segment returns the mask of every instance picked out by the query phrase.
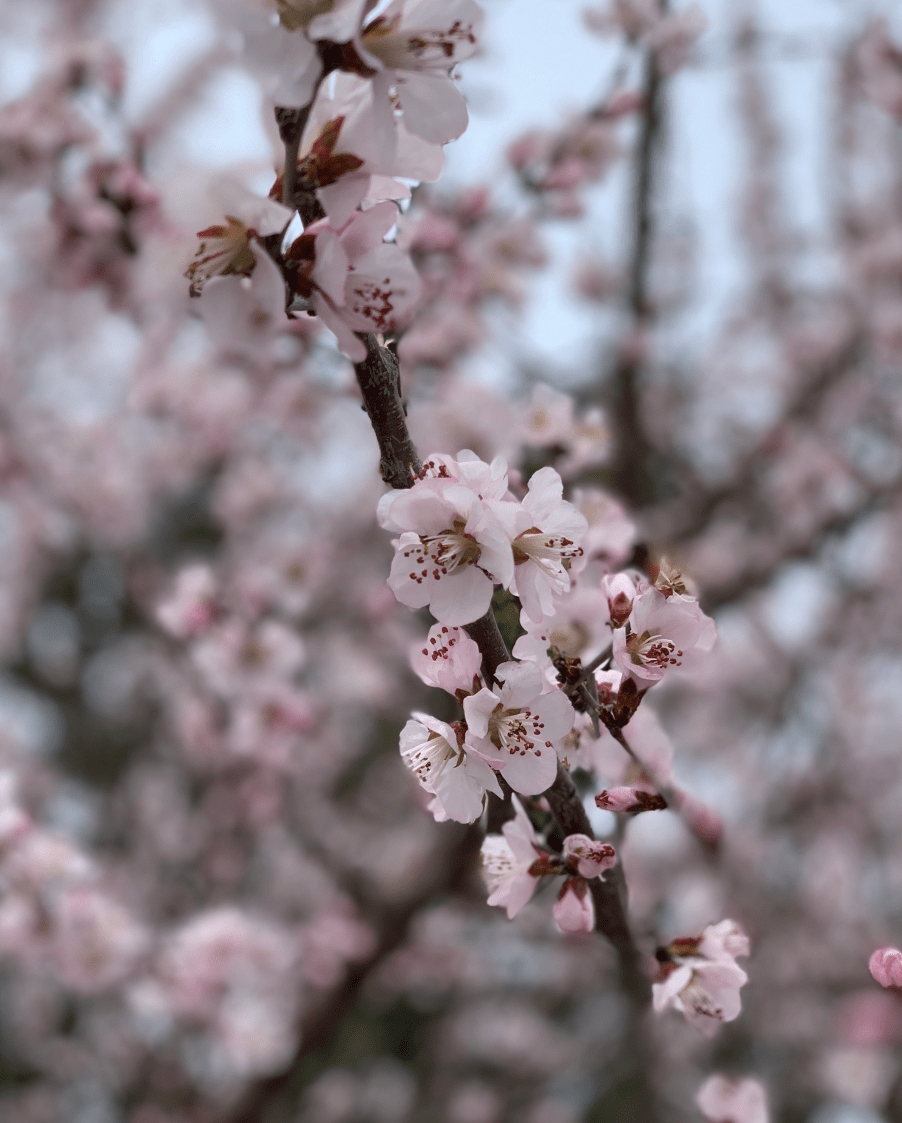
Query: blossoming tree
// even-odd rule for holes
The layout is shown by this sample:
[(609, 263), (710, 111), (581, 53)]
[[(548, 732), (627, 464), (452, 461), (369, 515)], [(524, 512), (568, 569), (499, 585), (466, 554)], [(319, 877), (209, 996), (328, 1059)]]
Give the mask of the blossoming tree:
[[(503, 5), (456, 0), (197, 0), (152, 47), (157, 6), (85, 0), (8, 17), (10, 94), (0, 109), (4, 306), (0, 391), (0, 650), (0, 1115), (29, 1122), (460, 1123), (897, 1118), (902, 1110), (902, 944), (897, 541), (902, 533), (902, 160), (902, 51), (890, 25), (849, 14), (817, 72), (833, 81), (829, 190), (816, 231), (803, 231), (786, 191), (777, 65), (801, 65), (795, 41), (764, 34), (743, 4), (728, 15), (651, 0), (621, 0), (582, 12), (572, 34), (597, 54), (596, 72), (569, 74), (570, 116), (514, 137), (481, 183), (442, 182), (446, 146), (468, 130), (467, 74), (505, 38)], [(738, 238), (745, 280), (725, 305), (701, 284), (707, 215), (680, 233), (681, 96), (719, 67), (731, 85), (733, 117), (708, 144), (746, 144)], [(561, 310), (538, 293), (570, 287), (592, 328), (575, 377), (531, 353), (530, 319), (555, 338)], [(209, 99), (240, 105), (268, 156), (202, 170), (188, 164), (204, 142), (240, 146), (202, 118)], [(593, 250), (602, 212), (629, 234), (617, 249)], [(523, 2), (515, 18), (551, 40), (547, 6)], [(702, 344), (685, 342), (696, 312), (709, 324)], [(160, 42), (183, 51), (162, 67)]]

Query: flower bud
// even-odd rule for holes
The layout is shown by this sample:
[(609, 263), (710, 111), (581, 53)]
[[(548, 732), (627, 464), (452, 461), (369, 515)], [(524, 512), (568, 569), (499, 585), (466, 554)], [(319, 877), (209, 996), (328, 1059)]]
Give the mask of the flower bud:
[(902, 951), (893, 947), (884, 947), (874, 951), (869, 960), (869, 968), (872, 976), (882, 987), (902, 987)]

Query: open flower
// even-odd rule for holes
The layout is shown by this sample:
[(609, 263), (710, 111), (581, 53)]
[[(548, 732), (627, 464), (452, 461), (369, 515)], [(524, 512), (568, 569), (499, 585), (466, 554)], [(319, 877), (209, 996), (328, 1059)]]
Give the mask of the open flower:
[(482, 660), (482, 656), (476, 643), (461, 629), (438, 623), (430, 629), (424, 646), (417, 645), (412, 651), (411, 660), (413, 670), (428, 685), (440, 688), (453, 695), (468, 694), (479, 689), (479, 676)]
[(258, 257), (264, 252), (258, 241), (258, 237), (274, 233), (284, 228), (291, 218), (291, 212), (275, 200), (259, 198), (238, 182), (223, 179), (210, 193), (212, 206), (204, 205), (204, 213), (216, 215), (216, 205), (222, 205), (223, 210), (214, 222), (196, 233), (200, 241), (193, 260), (185, 271), (185, 276), (190, 280), (190, 294), (196, 296), (200, 294), (206, 281), (215, 276), (251, 276)]
[(381, 15), (368, 24), (356, 42), (362, 61), (375, 72), (372, 77), (377, 94), (381, 96), (384, 114), (391, 105), (391, 92), (409, 131), (435, 143), (443, 144), (460, 136), (467, 127), (468, 115), (465, 101), (450, 75), (452, 66), (474, 53), (484, 14), (474, 0), (393, 0)]
[(479, 754), (501, 772), (514, 790), (523, 794), (538, 794), (553, 784), (557, 771), (558, 747), (573, 725), (574, 711), (567, 697), (558, 689), (543, 694), (545, 681), (537, 666), (521, 663), (503, 663), (495, 673), (501, 684), (494, 689), (485, 688), (463, 700), (468, 729), (467, 739)]
[(580, 540), (587, 527), (586, 518), (562, 498), (562, 482), (557, 472), (549, 466), (534, 473), (530, 480), (528, 493), (521, 504), (502, 502), (493, 504), (493, 511), (510, 536), (515, 566), (511, 590), (518, 595), (529, 617), (535, 621), (542, 621), (555, 612), (555, 599), (570, 589), (570, 566), (582, 556)]
[(483, 811), (485, 793), (489, 790), (500, 797), (502, 793), (492, 769), (476, 755), (468, 751), (460, 735), (460, 729), (421, 713), (414, 713), (401, 732), (400, 749), (402, 758), (427, 792), (435, 797), (434, 815), (440, 820), (447, 818), (466, 823), (475, 821)]
[(629, 634), (625, 628), (616, 629), (613, 636), (613, 659), (627, 677), (633, 677), (641, 689), (661, 680), (668, 671), (680, 667), (690, 668), (698, 663), (699, 655), (710, 651), (716, 639), (716, 629), (713, 621), (703, 613), (696, 599), (687, 595), (667, 595), (653, 587), (648, 587), (635, 597), (629, 619)]
[[(302, 135), (298, 156), (298, 186), (314, 193), (335, 229), (343, 227), (357, 207), (386, 200), (410, 198), (410, 189), (397, 177), (416, 182), (432, 182), (441, 175), (444, 159), (442, 147), (411, 133), (402, 118), (395, 120), (384, 134), (373, 128), (373, 100), (376, 95), (371, 82), (357, 74), (339, 71), (330, 82), (321, 87)], [(270, 193), (281, 199), (283, 183), (281, 175)]]
[(481, 852), (482, 872), (489, 889), (488, 905), (505, 907), (509, 918), (513, 918), (531, 898), (541, 877), (563, 872), (559, 861), (540, 846), (541, 840), (534, 830), (519, 800), (513, 795), (512, 800), (516, 818), (503, 824), (501, 835), (488, 834), (483, 841)]
[(699, 937), (677, 939), (657, 954), (662, 961), (659, 981), (653, 984), (653, 1005), (657, 1012), (672, 1006), (707, 1035), (714, 1033), (720, 1022), (734, 1020), (741, 1011), (740, 989), (748, 980), (748, 975), (735, 963), (735, 957), (749, 953), (748, 939), (732, 920), (707, 927)]
[(397, 218), (397, 208), (392, 202), (382, 202), (364, 212), (355, 211), (343, 227), (336, 231), (325, 218), (313, 223), (293, 242), (285, 256), (291, 268), (291, 284), (298, 296), (307, 301), (320, 320), (334, 333), (342, 351), (355, 363), (363, 361), (367, 349), (355, 333), (382, 333), (396, 329), (409, 317), (419, 297), (420, 281), (409, 257), (395, 245), (382, 241)]
[(438, 620), (449, 625), (462, 625), (478, 619), (489, 609), (495, 581), (507, 586), (514, 568), (509, 540), (488, 509), (471, 489), (452, 480), (423, 479), (410, 489), (393, 495), (390, 502), (380, 506), (380, 522), (389, 529), (402, 529), (388, 582), (400, 602), (412, 608), (429, 607)]

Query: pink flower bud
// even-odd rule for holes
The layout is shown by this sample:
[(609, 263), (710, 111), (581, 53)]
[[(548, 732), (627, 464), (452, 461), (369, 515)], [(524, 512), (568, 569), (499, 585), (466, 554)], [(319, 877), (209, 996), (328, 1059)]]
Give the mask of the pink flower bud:
[(886, 947), (875, 950), (869, 960), (869, 968), (872, 976), (882, 987), (902, 987), (902, 951), (893, 947)]
[(612, 575), (606, 574), (601, 580), (601, 587), (608, 600), (610, 615), (612, 624), (618, 628), (622, 627), (629, 618), (635, 594), (635, 586), (631, 578), (625, 572)]
[(602, 791), (595, 798), (596, 806), (604, 810), (608, 810), (613, 812), (637, 814), (641, 812), (666, 809), (667, 805), (663, 797), (657, 794), (640, 789), (625, 787), (620, 787)]
[(608, 844), (593, 840), (581, 834), (567, 836), (564, 842), (563, 849), (564, 856), (568, 859), (571, 869), (575, 867), (582, 878), (602, 877), (605, 871), (611, 868), (616, 862), (616, 854), (614, 848)]
[(561, 931), (568, 933), (587, 932), (593, 931), (595, 921), (593, 904), (586, 881), (579, 877), (572, 877), (566, 881), (553, 908), (553, 916)]

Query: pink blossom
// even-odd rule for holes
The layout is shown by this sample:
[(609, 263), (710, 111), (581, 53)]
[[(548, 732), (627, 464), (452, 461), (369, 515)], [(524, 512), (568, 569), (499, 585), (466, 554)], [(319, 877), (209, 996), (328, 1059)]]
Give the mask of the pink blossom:
[(393, 87), (407, 128), (432, 143), (443, 144), (460, 136), (467, 126), (468, 118), (465, 100), (450, 76), (450, 68), (476, 51), (477, 37), (484, 15), (474, 0), (394, 0), (385, 10), (365, 28), (357, 43), (363, 62), (376, 70), (372, 80), (382, 103), (382, 116), (390, 112), (389, 94)]
[(697, 1093), (696, 1102), (703, 1115), (713, 1123), (768, 1123), (769, 1117), (765, 1090), (759, 1082), (750, 1078), (733, 1078), (717, 1074), (710, 1077)]
[(502, 826), (502, 835), (487, 834), (483, 842), (481, 852), (483, 876), (489, 888), (488, 905), (506, 907), (508, 918), (513, 918), (531, 898), (541, 877), (561, 872), (561, 864), (540, 847), (541, 839), (534, 831), (527, 815), (516, 796), (511, 796), (516, 817)]
[(286, 330), (290, 324), (286, 314), (286, 286), (280, 270), (272, 259), (253, 244), (256, 255), (256, 264), (250, 277), (236, 275), (216, 276), (205, 284), (200, 301), (200, 310), (209, 334), (220, 352), (253, 360), (258, 356), (265, 356), (268, 345), (278, 333)]
[(509, 496), (508, 483), (507, 462), (502, 456), (495, 457), (489, 464), (482, 460), (469, 449), (463, 449), (453, 458), (444, 454), (433, 454), (424, 462), (423, 471), (424, 478), (450, 478), (471, 488), (481, 500), (501, 500)]
[(616, 853), (611, 845), (593, 840), (582, 834), (574, 834), (564, 839), (563, 853), (582, 878), (589, 879), (595, 877), (603, 878), (604, 873), (616, 864)]
[(548, 671), (550, 681), (556, 681), (548, 651), (551, 646), (567, 658), (579, 658), (585, 663), (599, 655), (609, 642), (610, 631), (607, 625), (605, 600), (600, 590), (589, 584), (577, 584), (556, 603), (554, 614), (536, 623), (524, 610), (520, 616), (520, 624), (526, 633), (517, 639), (512, 652), (516, 658), (533, 662)]
[(659, 981), (653, 984), (653, 1005), (657, 1012), (672, 1006), (707, 1035), (714, 1033), (720, 1022), (734, 1020), (741, 1011), (740, 989), (748, 980), (748, 975), (735, 963), (735, 957), (749, 953), (748, 939), (733, 920), (725, 920), (716, 925), (708, 926), (699, 937), (675, 939), (661, 954), (667, 955), (661, 966)]
[(206, 212), (215, 214), (215, 206), (222, 206), (220, 216), (196, 234), (200, 241), (193, 260), (186, 270), (192, 295), (199, 295), (206, 281), (215, 276), (240, 275), (248, 276), (252, 273), (258, 256), (262, 251), (257, 237), (274, 233), (284, 228), (291, 218), (291, 212), (276, 201), (259, 197), (237, 182), (222, 177), (206, 202)]
[(69, 887), (55, 902), (53, 909), (53, 930), (56, 966), (65, 985), (82, 994), (98, 993), (122, 981), (134, 968), (149, 944), (149, 934), (122, 906), (92, 886)]
[(622, 628), (615, 631), (613, 642), (613, 659), (626, 676), (636, 679), (641, 688), (662, 680), (667, 671), (681, 666), (689, 668), (698, 664), (702, 655), (710, 651), (716, 639), (716, 629), (713, 621), (703, 613), (695, 598), (683, 595), (666, 596), (656, 588), (649, 587), (635, 598), (629, 620), (629, 634)]
[(202, 564), (195, 564), (186, 567), (179, 572), (176, 578), (175, 586), (170, 595), (156, 606), (156, 617), (164, 629), (172, 635), (182, 638), (197, 634), (209, 626), (215, 616), (217, 587), (213, 573), (209, 566)]
[(570, 877), (565, 882), (553, 907), (553, 916), (561, 931), (567, 933), (584, 933), (593, 932), (595, 925), (595, 917), (594, 904), (586, 882), (582, 877)]
[(263, 620), (254, 629), (233, 618), (209, 629), (192, 649), (192, 659), (212, 689), (223, 697), (232, 698), (250, 695), (268, 690), (272, 683), (291, 679), (304, 662), (305, 646), (295, 632), (276, 620)]
[(514, 790), (523, 794), (536, 794), (549, 788), (557, 773), (558, 747), (573, 725), (574, 711), (567, 697), (558, 688), (544, 694), (545, 680), (536, 666), (526, 663), (503, 663), (495, 673), (501, 684), (494, 689), (485, 688), (463, 700), (464, 710), (468, 727), (467, 740), (480, 755), (499, 771)]
[(628, 556), (636, 538), (636, 526), (628, 516), (624, 507), (608, 493), (596, 488), (577, 488), (573, 490), (572, 503), (587, 519), (588, 527), (582, 542), (585, 559), (601, 558), (608, 566), (622, 565)]
[(413, 608), (428, 607), (443, 624), (460, 625), (476, 620), (488, 610), (495, 581), (509, 586), (513, 571), (513, 559), (509, 538), (498, 524), (492, 512), (469, 487), (452, 480), (426, 478), (416, 483), (411, 489), (386, 497), (379, 509), (380, 522), (385, 528), (404, 531), (398, 541), (388, 583), (400, 602)]
[(309, 104), (322, 72), (322, 65), (315, 46), (302, 34), (295, 34), (283, 24), (266, 19), (264, 13), (255, 12), (248, 6), (248, 10), (238, 22), (243, 34), (244, 44), (243, 61), (262, 87), (268, 99), (277, 105), (288, 107), (301, 107)]
[[(424, 646), (417, 645), (412, 651), (411, 662), (415, 673), (429, 685), (441, 688), (451, 694), (474, 692), (474, 682), (480, 674), (482, 657), (477, 644), (461, 629), (443, 624), (436, 624), (430, 629)], [(475, 690), (480, 687), (476, 681)]]
[(515, 567), (510, 589), (517, 594), (531, 619), (539, 622), (555, 612), (555, 599), (570, 589), (570, 566), (582, 556), (580, 541), (587, 525), (584, 517), (569, 503), (562, 499), (562, 480), (554, 469), (546, 467), (533, 474), (529, 482), (528, 494), (520, 505), (505, 502), (492, 504), (492, 510), (510, 537)]
[(884, 947), (874, 951), (869, 960), (869, 970), (874, 979), (883, 987), (902, 987), (902, 951), (894, 947)]
[(397, 208), (392, 202), (382, 202), (364, 212), (355, 211), (342, 228), (335, 230), (325, 218), (311, 224), (289, 249), (287, 258), (299, 266), (297, 285), (302, 296), (309, 294), (310, 303), (317, 316), (335, 335), (341, 350), (355, 363), (365, 359), (367, 349), (355, 333), (381, 333), (395, 329), (405, 323), (418, 300), (421, 288), (419, 278), (409, 258), (395, 245), (384, 242), (383, 238), (397, 219)]
[(716, 924), (707, 926), (701, 934), (697, 953), (711, 960), (730, 962), (741, 956), (745, 957), (750, 954), (750, 944), (749, 939), (736, 922), (730, 919), (726, 919)]
[[(384, 135), (373, 129), (373, 100), (376, 95), (372, 82), (356, 74), (338, 71), (331, 82), (320, 89), (301, 139), (298, 160), (298, 181), (307, 190), (314, 190), (331, 224), (338, 230), (348, 221), (356, 207), (389, 199), (402, 199), (410, 197), (410, 189), (394, 177), (421, 182), (432, 182), (440, 175), (444, 160), (442, 147), (409, 132), (402, 117), (395, 121), (392, 130)], [(273, 190), (281, 194), (283, 180), (280, 176)]]
[(569, 438), (573, 423), (574, 403), (570, 396), (554, 389), (543, 383), (537, 383), (524, 410), (524, 439), (527, 444), (543, 447), (564, 444)]
[(400, 749), (403, 761), (416, 776), (425, 790), (435, 797), (439, 819), (450, 818), (460, 822), (472, 822), (482, 814), (486, 790), (501, 797), (502, 793), (492, 770), (479, 755), (469, 750), (456, 729), (444, 722), (421, 713), (415, 713), (401, 732)]

